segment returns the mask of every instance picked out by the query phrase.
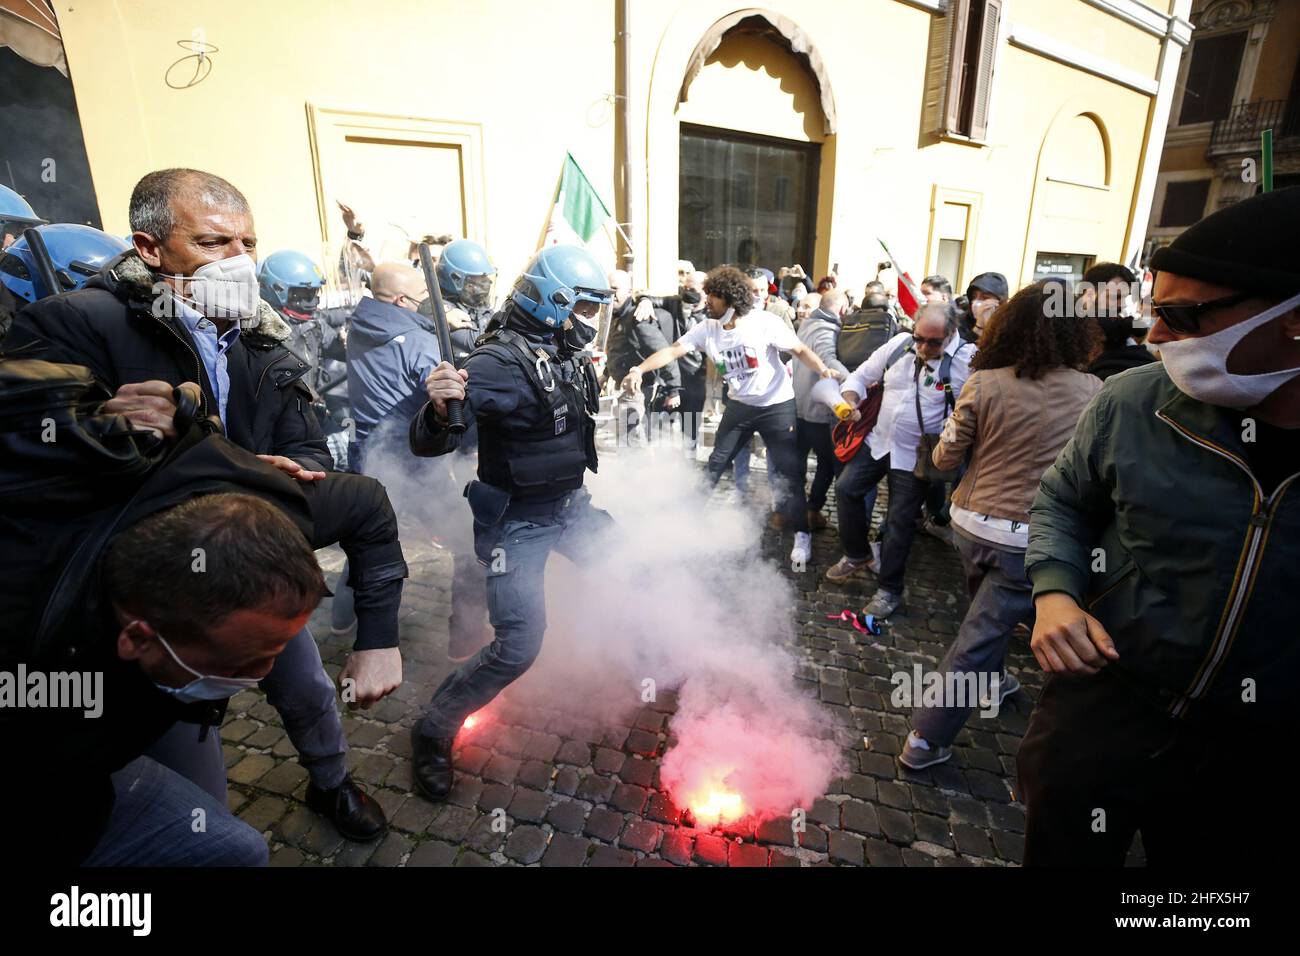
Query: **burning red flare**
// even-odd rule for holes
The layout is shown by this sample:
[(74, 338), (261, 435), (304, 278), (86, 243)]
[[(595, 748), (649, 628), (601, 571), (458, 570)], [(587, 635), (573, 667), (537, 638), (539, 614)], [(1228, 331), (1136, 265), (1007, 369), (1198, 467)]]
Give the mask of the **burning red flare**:
[(477, 714), (472, 714), (467, 717), (463, 723), (463, 728), (467, 730), (474, 728), (479, 720)]
[(746, 811), (740, 794), (723, 790), (713, 789), (704, 797), (692, 800), (690, 806), (697, 823), (710, 826), (734, 821), (743, 817)]

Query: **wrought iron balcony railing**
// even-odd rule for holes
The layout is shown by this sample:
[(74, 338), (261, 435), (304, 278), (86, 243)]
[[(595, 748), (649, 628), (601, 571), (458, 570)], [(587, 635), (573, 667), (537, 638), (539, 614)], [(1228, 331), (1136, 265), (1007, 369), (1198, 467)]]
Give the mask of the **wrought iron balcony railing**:
[(1242, 102), (1234, 106), (1227, 117), (1214, 121), (1208, 150), (1210, 154), (1250, 151), (1259, 147), (1261, 133), (1267, 129), (1273, 129), (1275, 148), (1284, 140), (1300, 138), (1300, 100), (1271, 100), (1265, 101)]

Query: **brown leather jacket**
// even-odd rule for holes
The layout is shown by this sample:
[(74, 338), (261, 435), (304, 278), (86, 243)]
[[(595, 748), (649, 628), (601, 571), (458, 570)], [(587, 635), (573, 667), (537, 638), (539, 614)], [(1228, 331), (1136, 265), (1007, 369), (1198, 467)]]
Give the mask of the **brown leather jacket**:
[(1028, 523), (1028, 512), (1041, 478), (1073, 434), (1081, 412), (1101, 386), (1100, 380), (1088, 373), (1058, 366), (1045, 372), (1040, 379), (1017, 378), (1013, 368), (974, 371), (967, 380), (933, 455), (936, 466), (946, 469), (957, 467), (973, 448), (968, 469), (952, 495), (953, 503), (970, 511)]

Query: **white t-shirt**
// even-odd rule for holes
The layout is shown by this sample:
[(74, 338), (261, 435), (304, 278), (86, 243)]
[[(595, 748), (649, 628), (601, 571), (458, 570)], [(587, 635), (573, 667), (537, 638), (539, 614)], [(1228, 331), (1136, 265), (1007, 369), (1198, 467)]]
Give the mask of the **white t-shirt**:
[(751, 406), (764, 407), (794, 400), (791, 371), (781, 360), (779, 352), (798, 348), (801, 340), (779, 317), (764, 311), (751, 311), (736, 321), (732, 330), (724, 329), (722, 320), (704, 319), (678, 340), (689, 349), (705, 352), (727, 384), (729, 398)]

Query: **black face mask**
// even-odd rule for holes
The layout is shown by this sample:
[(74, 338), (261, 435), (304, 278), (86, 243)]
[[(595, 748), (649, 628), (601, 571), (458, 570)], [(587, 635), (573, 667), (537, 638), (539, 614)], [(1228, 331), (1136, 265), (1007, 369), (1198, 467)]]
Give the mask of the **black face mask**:
[(698, 305), (702, 300), (702, 296), (699, 291), (687, 289), (681, 293), (681, 300), (685, 303), (692, 306)]
[(574, 351), (580, 351), (595, 339), (597, 331), (595, 327), (575, 317), (571, 320), (569, 329), (562, 330), (562, 338), (566, 347)]
[(1104, 316), (1098, 316), (1097, 321), (1104, 335), (1106, 347), (1112, 349), (1124, 346), (1133, 331), (1131, 318), (1122, 316), (1118, 317)]

